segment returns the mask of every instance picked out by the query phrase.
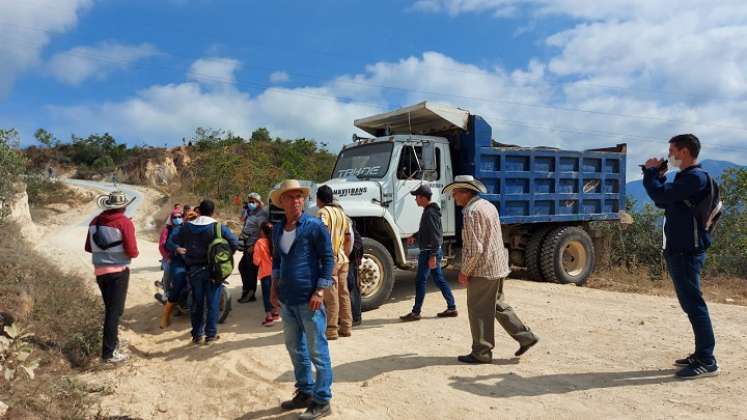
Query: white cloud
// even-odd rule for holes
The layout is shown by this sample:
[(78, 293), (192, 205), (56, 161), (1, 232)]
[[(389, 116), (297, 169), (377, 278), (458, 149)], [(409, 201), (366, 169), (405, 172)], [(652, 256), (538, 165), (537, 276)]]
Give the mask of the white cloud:
[(289, 74), (285, 71), (276, 71), (270, 74), (270, 82), (274, 83), (278, 83), (287, 82), (290, 80)]
[(518, 0), (417, 0), (411, 5), (410, 10), (417, 11), (435, 13), (445, 11), (450, 15), (454, 16), (465, 13), (476, 13), (488, 11), (492, 12), (496, 17), (504, 17), (513, 15), (517, 12)]
[(0, 12), (3, 22), (0, 26), (0, 69), (0, 98), (6, 96), (18, 75), (22, 72), (40, 63), (40, 51), (46, 46), (53, 35), (67, 31), (76, 25), (78, 20), (78, 15), (92, 4), (92, 0), (36, 0), (32, 1), (0, 1)]
[(114, 71), (128, 68), (132, 63), (159, 54), (158, 49), (151, 44), (145, 43), (138, 45), (128, 45), (105, 41), (93, 46), (79, 46), (63, 52), (58, 53), (51, 57), (47, 66), (51, 74), (60, 81), (72, 85), (78, 85), (87, 79), (92, 78), (103, 80)]
[(213, 57), (211, 58), (203, 58), (196, 60), (191, 66), (187, 78), (193, 81), (214, 87), (219, 86), (228, 87), (236, 82), (235, 73), (240, 68), (240, 61), (230, 58)]

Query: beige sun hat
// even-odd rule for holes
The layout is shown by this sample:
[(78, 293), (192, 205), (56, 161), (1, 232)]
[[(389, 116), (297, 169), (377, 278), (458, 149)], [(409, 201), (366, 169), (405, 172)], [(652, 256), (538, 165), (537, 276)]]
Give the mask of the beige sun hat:
[(131, 204), (136, 198), (136, 197), (129, 199), (126, 194), (122, 191), (112, 191), (111, 193), (99, 195), (96, 199), (96, 202), (98, 207), (105, 210), (118, 209), (124, 208)]
[(301, 184), (298, 180), (293, 179), (289, 179), (284, 181), (280, 184), (270, 193), (271, 200), (274, 205), (279, 206), (280, 204), (280, 199), (283, 194), (290, 191), (301, 191), (305, 197), (308, 197), (310, 193), (310, 188)]
[(451, 192), (456, 189), (467, 189), (481, 193), (486, 193), (487, 189), (485, 185), (480, 181), (476, 179), (471, 175), (459, 175), (455, 177), (453, 182), (445, 186), (442, 191), (442, 194), (452, 193)]

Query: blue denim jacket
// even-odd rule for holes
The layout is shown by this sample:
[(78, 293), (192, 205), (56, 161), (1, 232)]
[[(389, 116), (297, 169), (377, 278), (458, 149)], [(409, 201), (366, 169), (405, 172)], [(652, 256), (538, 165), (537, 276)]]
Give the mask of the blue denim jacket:
[(273, 251), (272, 278), (278, 280), (279, 300), (286, 305), (297, 305), (307, 303), (316, 289), (327, 288), (333, 285), (332, 274), (335, 262), (333, 256), (330, 235), (320, 219), (303, 214), (296, 226), (296, 237), (287, 255), (280, 248), (280, 241), (286, 220), (285, 216), (280, 222), (274, 224), (272, 233)]

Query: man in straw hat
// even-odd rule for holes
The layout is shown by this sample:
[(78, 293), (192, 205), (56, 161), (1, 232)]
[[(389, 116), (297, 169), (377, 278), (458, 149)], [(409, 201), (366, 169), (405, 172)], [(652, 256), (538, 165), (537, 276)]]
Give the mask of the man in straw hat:
[(450, 184), (444, 187), (443, 194), (452, 193), (456, 204), (463, 208), (463, 216), (464, 220), (462, 234), (463, 245), (461, 270), (458, 276), (459, 283), (467, 286), (467, 297), (468, 313), (473, 342), (471, 354), (457, 357), (459, 361), (466, 363), (491, 363), (494, 344), (494, 318), (520, 345), (514, 356), (520, 356), (537, 343), (539, 339), (522, 322), (510, 306), (504, 301), (503, 290), (504, 279), (511, 273), (508, 262), (508, 253), (503, 243), (499, 215), (495, 206), (487, 200), (481, 198), (479, 194), (487, 191), (483, 183), (468, 175), (460, 175)]
[[(295, 180), (285, 180), (271, 194), (272, 202), (282, 208), (285, 214), (282, 220), (274, 225), (272, 234), (273, 252), (271, 300), (275, 306), (280, 306), (286, 347), (294, 367), (296, 392), (292, 399), (281, 404), (282, 408), (288, 410), (308, 408), (299, 418), (304, 419), (316, 419), (330, 414), (331, 386), (333, 377), (327, 338), (325, 334), (327, 323), (326, 312), (323, 304), (324, 290), (333, 284), (332, 273), (335, 266), (330, 235), (320, 219), (304, 214), (304, 204), (311, 190)], [(316, 378), (312, 378), (312, 363), (316, 370)]]
[(115, 191), (108, 194), (99, 196), (96, 201), (99, 207), (104, 210), (90, 222), (85, 244), (85, 251), (92, 254), (92, 260), (97, 282), (102, 294), (105, 310), (103, 331), (102, 360), (107, 363), (119, 363), (126, 360), (127, 356), (119, 350), (118, 330), (119, 322), (124, 310), (129, 280), (129, 265), (132, 259), (139, 255), (133, 222), (124, 214), (126, 208), (135, 198), (129, 199), (125, 193), (120, 191)]

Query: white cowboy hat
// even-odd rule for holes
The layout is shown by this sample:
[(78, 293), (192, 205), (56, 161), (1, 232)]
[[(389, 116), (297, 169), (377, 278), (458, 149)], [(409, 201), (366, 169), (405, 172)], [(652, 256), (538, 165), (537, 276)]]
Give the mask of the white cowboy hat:
[(96, 199), (96, 202), (99, 208), (107, 210), (114, 209), (119, 209), (124, 208), (131, 204), (136, 198), (136, 197), (129, 199), (125, 193), (121, 191), (112, 191), (111, 193), (99, 195)]
[(487, 189), (485, 185), (480, 181), (476, 179), (471, 175), (459, 175), (455, 177), (453, 182), (445, 186), (442, 191), (442, 194), (446, 194), (451, 192), (455, 189), (467, 189), (481, 193), (486, 193)]
[(283, 194), (290, 191), (301, 191), (304, 195), (304, 197), (308, 197), (310, 193), (310, 189), (308, 186), (304, 186), (297, 180), (293, 179), (289, 179), (284, 181), (280, 184), (270, 193), (270, 197), (273, 204), (280, 207), (280, 199)]

